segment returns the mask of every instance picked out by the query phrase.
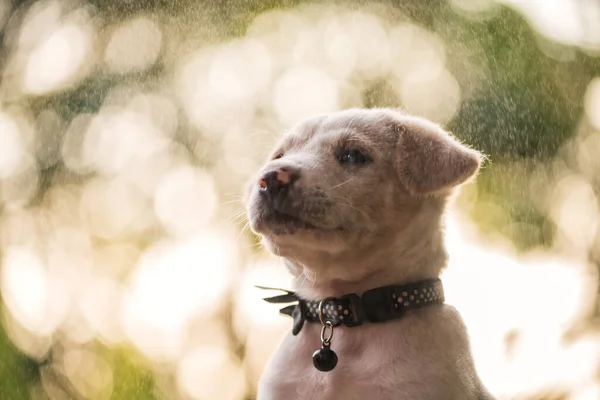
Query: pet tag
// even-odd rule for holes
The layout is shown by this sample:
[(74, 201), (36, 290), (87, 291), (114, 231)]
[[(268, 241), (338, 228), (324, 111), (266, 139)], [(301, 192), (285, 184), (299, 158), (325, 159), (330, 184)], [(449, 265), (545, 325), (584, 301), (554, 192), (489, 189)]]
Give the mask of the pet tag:
[[(322, 345), (320, 349), (315, 351), (312, 356), (313, 364), (318, 371), (327, 372), (333, 370), (336, 366), (338, 361), (338, 357), (334, 351), (330, 349), (331, 341), (333, 334), (333, 324), (329, 321), (325, 321), (322, 328), (321, 335), (321, 339)], [(325, 334), (327, 329), (329, 329), (330, 333), (326, 339)]]
[(333, 370), (337, 364), (338, 358), (335, 352), (331, 350), (329, 345), (322, 344), (324, 345), (321, 348), (313, 353), (313, 364), (318, 371), (327, 372)]

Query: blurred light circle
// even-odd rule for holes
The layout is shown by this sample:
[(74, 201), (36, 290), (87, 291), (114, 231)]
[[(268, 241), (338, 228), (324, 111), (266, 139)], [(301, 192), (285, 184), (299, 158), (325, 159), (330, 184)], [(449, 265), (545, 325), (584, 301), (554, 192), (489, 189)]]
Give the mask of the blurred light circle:
[(358, 49), (354, 45), (353, 38), (349, 30), (348, 26), (341, 21), (335, 19), (330, 21), (325, 30), (324, 39), (325, 53), (331, 67), (327, 71), (343, 78), (348, 77), (355, 69), (358, 62), (359, 54)]
[(241, 42), (225, 46), (214, 54), (208, 74), (209, 88), (220, 97), (227, 100), (248, 100), (265, 86), (271, 76), (271, 56), (267, 48), (258, 40), (247, 39)]
[(123, 179), (114, 179), (98, 178), (90, 181), (85, 185), (80, 204), (80, 211), (86, 223), (87, 228), (91, 234), (104, 239), (112, 239), (126, 235), (139, 233), (152, 224), (153, 220), (149, 202), (142, 193)]
[(205, 318), (217, 309), (213, 305), (223, 294), (237, 258), (235, 243), (228, 237), (214, 231), (210, 233), (204, 233), (182, 241), (161, 242), (147, 249), (140, 258), (138, 266), (132, 276), (125, 294), (121, 317), (127, 336), (144, 353), (157, 360), (174, 360), (180, 357), (184, 344), (183, 340), (184, 330), (190, 318), (199, 313)]
[(54, 343), (52, 332), (46, 334), (30, 330), (18, 322), (18, 320), (9, 312), (3, 312), (2, 319), (1, 321), (6, 334), (8, 338), (21, 352), (34, 359), (40, 361), (47, 359), (49, 351)]
[(23, 164), (27, 155), (26, 145), (20, 133), (18, 124), (7, 114), (0, 112), (0, 179), (6, 178), (19, 170)]
[(200, 50), (187, 62), (182, 66), (178, 78), (179, 96), (192, 123), (201, 128), (206, 135), (219, 135), (233, 126), (242, 128), (247, 126), (252, 119), (256, 108), (261, 99), (261, 94), (266, 88), (271, 78), (273, 66), (272, 56), (264, 44), (255, 39), (246, 39), (242, 41), (235, 41), (219, 47)]
[(289, 69), (275, 82), (273, 101), (273, 107), (277, 114), (281, 122), (287, 125), (291, 125), (302, 119), (310, 117), (320, 113), (334, 111), (339, 108), (338, 89), (336, 82), (321, 70), (305, 66), (298, 66)]
[(600, 77), (594, 77), (588, 85), (586, 92), (584, 96), (584, 102), (585, 112), (588, 119), (594, 127), (595, 129), (600, 131)]
[(144, 93), (136, 96), (131, 100), (127, 106), (128, 109), (145, 116), (150, 119), (155, 126), (159, 128), (159, 131), (168, 136), (172, 136), (175, 132), (178, 124), (178, 111), (172, 100), (165, 96), (155, 93)]
[(593, 188), (583, 177), (576, 175), (568, 175), (559, 180), (552, 194), (552, 203), (550, 207), (550, 216), (556, 224), (559, 231), (565, 235), (570, 240), (572, 244), (581, 248), (581, 250), (588, 250), (596, 237), (600, 219), (598, 201)]
[(60, 229), (66, 226), (74, 227), (78, 229), (82, 228), (82, 217), (79, 211), (81, 200), (82, 188), (75, 185), (54, 185), (44, 193), (43, 206), (40, 210), (40, 226), (43, 230), (43, 234), (46, 238), (50, 236), (53, 229)]
[(120, 111), (106, 112), (93, 118), (89, 126), (83, 144), (83, 160), (86, 165), (92, 166), (102, 173), (108, 175), (123, 173), (134, 161), (146, 158), (152, 154), (164, 148), (169, 144), (170, 140), (164, 137), (161, 131), (147, 116), (128, 110), (118, 110)]
[(45, 0), (46, 1), (36, 1), (28, 8), (19, 33), (18, 42), (18, 46), (25, 49), (30, 49), (35, 47), (42, 40), (51, 36), (52, 32), (58, 27), (66, 2), (62, 2)]
[(445, 45), (438, 36), (424, 29), (414, 25), (408, 24), (402, 24), (392, 29), (390, 33), (390, 38), (392, 57), (392, 72), (399, 80), (412, 82), (425, 81), (429, 81), (437, 78), (440, 74), (444, 72), (446, 59), (445, 56)]
[(0, 181), (0, 202), (9, 205), (13, 207), (24, 206), (28, 204), (33, 199), (37, 192), (39, 183), (39, 172), (36, 166), (28, 156), (28, 162), (31, 164), (27, 168), (11, 176)]
[(524, 16), (536, 32), (557, 43), (569, 45), (578, 45), (596, 51), (600, 50), (600, 31), (596, 22), (600, 17), (600, 7), (598, 2), (590, 2), (570, 0), (563, 0), (545, 1), (540, 8), (540, 2), (516, 0), (496, 0), (514, 9)]
[(159, 26), (153, 21), (144, 17), (139, 17), (134, 19), (128, 20), (120, 26), (114, 31), (106, 48), (104, 59), (109, 69), (114, 72), (121, 73), (143, 70), (148, 68), (155, 63), (159, 56), (162, 45), (162, 33)]
[[(82, 292), (78, 307), (79, 307), (84, 317), (94, 331), (103, 339), (112, 343), (119, 343), (123, 338), (123, 333), (119, 318), (123, 290), (120, 284), (114, 280), (96, 276), (91, 281), (85, 291)], [(100, 266), (101, 269), (106, 266)]]
[(67, 350), (62, 357), (62, 362), (66, 376), (77, 391), (81, 395), (85, 398), (101, 400), (105, 399), (110, 400), (113, 389), (113, 372), (111, 366), (103, 357), (89, 350), (81, 348), (73, 348)]
[(578, 385), (573, 394), (569, 398), (569, 400), (595, 400), (600, 398), (600, 383), (596, 382), (587, 382), (582, 385)]
[(592, 133), (579, 143), (577, 151), (577, 163), (583, 175), (590, 180), (592, 184), (597, 184), (600, 177), (600, 159), (597, 157), (600, 152), (600, 133)]
[(38, 245), (41, 238), (39, 234), (39, 218), (38, 214), (30, 210), (14, 207), (16, 208), (4, 210), (0, 218), (0, 248), (6, 248), (13, 246), (24, 248), (34, 248)]
[(52, 230), (46, 239), (47, 244), (46, 257), (46, 263), (48, 271), (56, 277), (62, 277), (64, 283), (70, 282), (72, 287), (78, 287), (84, 279), (86, 279), (93, 265), (93, 244), (88, 231), (82, 229), (78, 227), (72, 227), (65, 224)]
[(41, 94), (61, 88), (73, 80), (91, 52), (92, 48), (92, 33), (90, 29), (73, 24), (67, 24), (58, 29), (36, 46), (29, 56), (25, 70), (24, 83), (24, 91), (35, 94)]
[(405, 80), (401, 82), (399, 92), (403, 106), (412, 113), (429, 119), (435, 121), (440, 124), (444, 124), (450, 121), (455, 115), (459, 109), (461, 100), (460, 86), (452, 74), (444, 68), (439, 75), (433, 79), (427, 80)]
[(178, 365), (177, 378), (179, 388), (185, 394), (195, 400), (233, 400), (242, 398), (245, 393), (246, 385), (244, 373), (241, 367), (227, 350), (219, 347), (201, 347), (188, 352), (181, 360)]
[(172, 142), (168, 145), (161, 149), (159, 148), (154, 152), (143, 158), (132, 160), (120, 176), (143, 193), (148, 199), (152, 199), (156, 196), (156, 191), (162, 182), (163, 177), (176, 168), (189, 165), (190, 159), (188, 152), (183, 146), (176, 142)]
[(175, 235), (186, 235), (196, 232), (207, 224), (218, 210), (218, 198), (215, 184), (211, 175), (204, 171), (193, 167), (180, 167), (165, 174), (157, 186), (154, 202), (154, 210), (159, 221), (169, 232)]
[(9, 248), (4, 251), (2, 263), (0, 286), (2, 290), (2, 297), (9, 310), (18, 322), (32, 332), (40, 334), (49, 334), (55, 329), (56, 324), (48, 318), (50, 290), (49, 277), (40, 259), (30, 252), (17, 248)]
[(373, 78), (384, 75), (389, 69), (392, 62), (390, 48), (391, 44), (387, 33), (378, 17), (372, 14), (363, 12), (352, 12), (343, 20), (346, 24), (351, 27), (350, 32), (354, 48), (357, 53), (356, 64), (356, 69), (366, 78)]

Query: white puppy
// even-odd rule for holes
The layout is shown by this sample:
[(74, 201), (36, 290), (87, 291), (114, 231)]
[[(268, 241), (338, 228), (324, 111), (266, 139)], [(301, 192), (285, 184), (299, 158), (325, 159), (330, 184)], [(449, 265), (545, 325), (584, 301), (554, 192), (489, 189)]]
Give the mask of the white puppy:
[[(426, 120), (388, 109), (352, 109), (312, 118), (301, 123), (284, 136), (263, 169), (249, 187), (246, 200), (251, 229), (262, 237), (264, 245), (276, 255), (281, 256), (295, 279), (295, 290), (301, 304), (288, 307), (285, 312), (294, 316), (294, 331), (287, 335), (270, 361), (259, 383), (258, 400), (326, 399), (463, 400), (491, 398), (475, 371), (467, 331), (459, 314), (453, 307), (443, 304), (443, 289), (437, 279), (448, 261), (444, 246), (442, 218), (447, 201), (453, 190), (477, 173), (481, 160), (481, 154), (463, 146), (438, 126)], [(281, 300), (292, 302), (296, 296), (284, 295)]]

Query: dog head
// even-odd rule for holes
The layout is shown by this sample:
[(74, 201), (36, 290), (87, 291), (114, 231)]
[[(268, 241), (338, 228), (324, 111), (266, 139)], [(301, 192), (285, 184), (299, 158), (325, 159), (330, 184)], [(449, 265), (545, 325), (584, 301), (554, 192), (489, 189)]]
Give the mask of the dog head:
[(473, 177), (480, 167), (481, 155), (459, 143), (437, 125), (425, 119), (411, 116), (389, 109), (352, 109), (315, 117), (302, 122), (293, 128), (280, 140), (267, 163), (249, 185), (246, 195), (246, 203), (251, 230), (262, 236), (265, 245), (274, 254), (309, 264), (311, 257), (340, 258), (350, 260), (359, 258), (366, 253), (372, 254), (379, 248), (408, 246), (411, 236), (426, 234), (423, 229), (439, 229), (439, 220), (446, 200), (455, 188)]

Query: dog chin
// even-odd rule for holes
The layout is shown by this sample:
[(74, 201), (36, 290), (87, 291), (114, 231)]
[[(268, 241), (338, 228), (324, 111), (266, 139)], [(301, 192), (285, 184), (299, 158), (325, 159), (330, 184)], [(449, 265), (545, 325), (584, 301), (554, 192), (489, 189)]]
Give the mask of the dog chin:
[(343, 234), (340, 230), (322, 229), (315, 227), (307, 228), (297, 227), (292, 230), (286, 230), (279, 225), (265, 224), (263, 228), (259, 229), (257, 233), (261, 236), (263, 244), (267, 250), (275, 255), (285, 257), (298, 257), (303, 258), (307, 252), (315, 251), (336, 252), (347, 250), (347, 244)]
[(295, 219), (284, 219), (286, 220), (255, 218), (250, 225), (252, 230), (258, 234), (270, 238), (275, 241), (290, 240), (295, 240), (300, 237), (304, 238), (308, 236), (320, 236), (322, 230), (318, 227), (307, 222)]
[(324, 252), (328, 253), (332, 251), (338, 251), (341, 242), (339, 238), (334, 237), (330, 239), (319, 238), (312, 232), (300, 231), (292, 235), (278, 235), (262, 234), (262, 244), (269, 252), (277, 256), (284, 257), (289, 257), (300, 260), (306, 258), (306, 256), (312, 252)]

